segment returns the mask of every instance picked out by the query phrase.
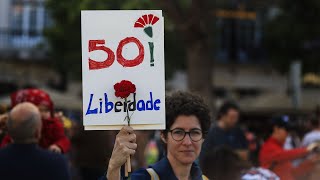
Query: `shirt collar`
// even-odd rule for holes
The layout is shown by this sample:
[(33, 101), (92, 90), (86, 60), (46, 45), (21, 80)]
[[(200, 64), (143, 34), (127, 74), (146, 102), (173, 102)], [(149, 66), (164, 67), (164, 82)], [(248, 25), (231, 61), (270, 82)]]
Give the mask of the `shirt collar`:
[[(178, 180), (174, 173), (170, 163), (166, 156), (157, 163), (152, 166), (151, 166), (157, 173), (160, 179), (167, 179), (174, 180)], [(202, 180), (202, 173), (200, 167), (195, 163), (193, 163), (191, 169), (191, 179), (196, 180)]]

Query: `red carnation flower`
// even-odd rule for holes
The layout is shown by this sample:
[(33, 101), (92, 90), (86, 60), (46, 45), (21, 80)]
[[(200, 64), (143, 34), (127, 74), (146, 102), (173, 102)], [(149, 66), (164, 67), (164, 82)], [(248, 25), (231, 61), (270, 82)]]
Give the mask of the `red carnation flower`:
[(131, 93), (135, 93), (136, 92), (136, 88), (134, 84), (131, 82), (127, 80), (122, 80), (120, 83), (116, 83), (114, 86), (115, 92), (115, 96), (118, 97), (123, 98), (127, 98)]
[[(136, 86), (131, 82), (127, 80), (123, 80), (119, 83), (116, 83), (114, 86), (115, 92), (115, 96), (118, 97), (125, 99), (125, 103), (127, 103), (127, 98), (131, 93), (135, 93), (136, 91)], [(130, 121), (129, 110), (127, 110), (126, 113), (127, 114), (125, 118), (125, 120), (127, 120), (129, 127), (130, 125)]]

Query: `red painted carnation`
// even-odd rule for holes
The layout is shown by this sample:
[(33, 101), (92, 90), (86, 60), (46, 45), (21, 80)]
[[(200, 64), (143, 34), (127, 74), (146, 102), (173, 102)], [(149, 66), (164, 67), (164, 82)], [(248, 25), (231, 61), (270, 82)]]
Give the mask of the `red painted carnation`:
[(115, 92), (115, 96), (118, 97), (123, 98), (127, 98), (131, 93), (135, 93), (136, 91), (136, 86), (131, 82), (127, 80), (123, 80), (119, 83), (116, 83), (114, 86)]

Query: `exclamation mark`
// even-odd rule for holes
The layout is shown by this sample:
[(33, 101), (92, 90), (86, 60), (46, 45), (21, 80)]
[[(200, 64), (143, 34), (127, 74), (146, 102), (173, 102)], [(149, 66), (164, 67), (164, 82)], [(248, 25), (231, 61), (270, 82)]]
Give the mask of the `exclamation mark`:
[(154, 50), (154, 46), (153, 42), (148, 42), (150, 51), (150, 66), (152, 66), (153, 68), (154, 64), (154, 52), (153, 54)]

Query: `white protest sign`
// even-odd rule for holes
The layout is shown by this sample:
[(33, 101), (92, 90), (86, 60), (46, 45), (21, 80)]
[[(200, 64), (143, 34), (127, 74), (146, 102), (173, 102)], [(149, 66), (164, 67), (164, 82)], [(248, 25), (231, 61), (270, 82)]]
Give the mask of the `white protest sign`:
[[(164, 68), (164, 19), (160, 10), (111, 10), (109, 11), (81, 11), (81, 18), (82, 42), (82, 61), (83, 83), (83, 124), (86, 130), (97, 130), (120, 129), (123, 125), (127, 124), (126, 116), (130, 116), (130, 125), (135, 129), (165, 129), (165, 91)], [(123, 80), (129, 81), (136, 86), (135, 93), (130, 94), (127, 98), (127, 102), (122, 98), (116, 96), (114, 85)]]

